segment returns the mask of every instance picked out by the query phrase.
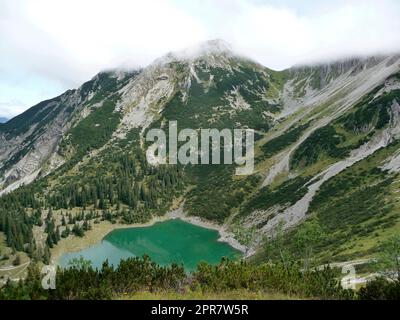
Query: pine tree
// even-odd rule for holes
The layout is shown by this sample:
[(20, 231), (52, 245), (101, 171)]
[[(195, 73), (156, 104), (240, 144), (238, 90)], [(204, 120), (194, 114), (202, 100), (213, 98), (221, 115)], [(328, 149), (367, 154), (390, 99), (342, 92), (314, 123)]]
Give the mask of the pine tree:
[(63, 214), (61, 221), (62, 226), (66, 226), (66, 221), (64, 216)]
[(19, 254), (17, 254), (13, 262), (14, 267), (15, 266), (19, 266), (21, 263), (21, 259)]

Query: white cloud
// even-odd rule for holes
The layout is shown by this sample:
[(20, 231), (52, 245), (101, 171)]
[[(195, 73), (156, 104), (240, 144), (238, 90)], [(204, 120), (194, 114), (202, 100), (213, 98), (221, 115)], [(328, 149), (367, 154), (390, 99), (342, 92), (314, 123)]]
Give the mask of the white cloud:
[[(93, 0), (25, 0), (0, 0), (0, 88), (13, 85), (21, 91), (17, 97), (11, 96), (18, 89), (0, 93), (0, 101), (22, 100), (29, 106), (39, 101), (31, 101), (25, 92), (32, 90), (47, 91), (40, 99), (49, 98), (63, 89), (77, 86), (102, 69), (124, 65), (134, 66), (145, 65), (169, 51), (181, 49), (212, 38), (223, 38), (229, 42), (239, 51), (272, 68), (283, 68), (298, 63), (310, 62), (352, 55), (364, 55), (400, 50), (400, 2), (395, 0), (352, 0), (348, 1), (336, 0), (327, 2), (293, 1), (211, 0), (115, 0), (111, 1)], [(46, 88), (26, 87), (25, 77), (33, 78), (38, 77), (46, 79)], [(5, 112), (0, 104), (0, 115), (14, 115), (21, 109)]]
[(238, 3), (242, 9), (229, 29), (232, 30), (225, 36), (231, 39), (240, 49), (244, 53), (254, 57), (265, 65), (275, 68), (285, 68), (297, 63), (309, 62), (339, 58), (351, 55), (370, 55), (383, 52), (400, 51), (400, 3), (396, 1), (349, 1), (345, 2), (333, 1), (309, 14), (300, 15), (294, 10), (287, 7), (272, 7), (268, 5), (257, 5), (239, 1)]
[(6, 101), (4, 102), (0, 101), (0, 111), (1, 109), (0, 117), (9, 118), (10, 115), (15, 115), (21, 113), (26, 110), (28, 106), (23, 103), (22, 101), (16, 100), (12, 100), (10, 101)]

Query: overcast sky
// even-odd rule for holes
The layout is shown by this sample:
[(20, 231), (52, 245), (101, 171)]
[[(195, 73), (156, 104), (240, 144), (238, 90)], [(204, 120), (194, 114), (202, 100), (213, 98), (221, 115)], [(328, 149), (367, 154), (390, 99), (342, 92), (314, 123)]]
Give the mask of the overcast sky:
[(131, 67), (147, 65), (156, 58), (170, 51), (179, 50), (210, 39), (220, 38), (226, 40), (238, 51), (273, 69), (281, 69), (297, 64), (331, 59), (354, 55), (369, 55), (380, 53), (400, 51), (400, 0), (332, 0), (328, 1), (300, 0), (147, 0), (140, 1), (130, 0), (0, 0), (0, 116), (12, 117), (44, 99), (51, 98), (70, 88), (75, 88), (103, 69), (125, 66)]

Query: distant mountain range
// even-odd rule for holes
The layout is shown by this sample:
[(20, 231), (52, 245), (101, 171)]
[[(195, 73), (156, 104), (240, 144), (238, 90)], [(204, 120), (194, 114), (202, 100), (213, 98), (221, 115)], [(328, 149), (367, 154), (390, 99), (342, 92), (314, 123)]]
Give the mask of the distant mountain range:
[(0, 117), (0, 123), (4, 123), (8, 121), (8, 119), (4, 117)]
[[(247, 248), (247, 254), (263, 258), (265, 240), (281, 229), (289, 239), (301, 231), (305, 220), (318, 224), (326, 236), (315, 251), (322, 260), (344, 260), (371, 256), (378, 251), (380, 241), (400, 230), (399, 174), (400, 168), (400, 55), (345, 59), (307, 66), (298, 66), (282, 71), (274, 71), (244, 57), (235, 54), (225, 42), (213, 39), (192, 50), (166, 55), (145, 68), (137, 70), (118, 70), (102, 72), (76, 90), (69, 90), (60, 96), (42, 102), (0, 126), (0, 194), (9, 193), (11, 207), (17, 210), (15, 199), (20, 197), (20, 207), (38, 206), (44, 208), (52, 207), (54, 216), (59, 217), (60, 212), (76, 214), (76, 208), (101, 212), (105, 219), (121, 223), (143, 222), (180, 204), (184, 212), (219, 224)], [(249, 176), (234, 176), (234, 166), (167, 166), (151, 167), (145, 160), (146, 143), (143, 137), (150, 128), (165, 128), (170, 120), (177, 120), (180, 128), (253, 128), (257, 131), (255, 154), (255, 173)], [(57, 217), (53, 227), (62, 232), (65, 228)], [(32, 219), (22, 219), (28, 228), (33, 228)], [(37, 228), (36, 241), (44, 240)]]

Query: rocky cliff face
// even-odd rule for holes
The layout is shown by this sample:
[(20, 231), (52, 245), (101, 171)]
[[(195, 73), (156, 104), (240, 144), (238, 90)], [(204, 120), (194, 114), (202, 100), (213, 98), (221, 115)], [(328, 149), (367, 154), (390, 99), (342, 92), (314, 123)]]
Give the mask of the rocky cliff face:
[(81, 99), (78, 92), (74, 91), (69, 91), (64, 94), (54, 99), (43, 102), (34, 107), (24, 114), (16, 117), (0, 128), (0, 154), (1, 172), (2, 176), (1, 183), (4, 187), (11, 186), (9, 190), (16, 187), (21, 183), (30, 182), (36, 177), (40, 169), (56, 150), (61, 138), (71, 126), (73, 116), (81, 104)]
[[(101, 73), (83, 85), (77, 90), (69, 90), (60, 96), (50, 100), (42, 102), (4, 124), (0, 128), (0, 188), (5, 192), (11, 191), (23, 184), (29, 183), (39, 176), (55, 169), (65, 161), (58, 153), (59, 145), (62, 139), (66, 137), (69, 129), (84, 118), (98, 106), (102, 104), (106, 97), (110, 94), (110, 90), (115, 90), (136, 73), (113, 72), (111, 73)], [(114, 79), (115, 83), (111, 88), (106, 87), (108, 79)]]

